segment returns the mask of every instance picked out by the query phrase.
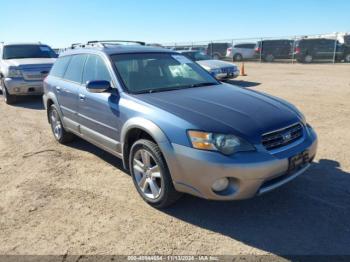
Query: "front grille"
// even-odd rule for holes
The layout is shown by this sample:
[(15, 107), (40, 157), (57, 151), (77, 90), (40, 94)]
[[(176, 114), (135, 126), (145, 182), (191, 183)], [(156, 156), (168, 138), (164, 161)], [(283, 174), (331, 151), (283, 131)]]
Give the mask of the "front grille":
[(229, 73), (234, 73), (235, 69), (234, 67), (225, 67), (227, 68), (223, 68), (221, 69), (222, 73), (231, 74)]
[(264, 147), (268, 150), (271, 150), (279, 148), (290, 144), (300, 139), (303, 135), (303, 126), (299, 123), (297, 123), (297, 124), (265, 134), (262, 137), (262, 143)]

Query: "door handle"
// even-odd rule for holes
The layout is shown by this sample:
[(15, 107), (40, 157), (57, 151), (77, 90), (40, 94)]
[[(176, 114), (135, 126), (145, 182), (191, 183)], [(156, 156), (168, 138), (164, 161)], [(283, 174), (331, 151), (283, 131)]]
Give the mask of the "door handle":
[(81, 101), (85, 101), (86, 98), (85, 95), (81, 94), (79, 94), (79, 98)]

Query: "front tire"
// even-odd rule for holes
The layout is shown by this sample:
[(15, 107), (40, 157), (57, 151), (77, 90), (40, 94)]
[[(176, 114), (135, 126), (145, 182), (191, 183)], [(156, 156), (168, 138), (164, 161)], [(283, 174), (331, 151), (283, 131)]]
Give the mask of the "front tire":
[(350, 54), (347, 54), (344, 59), (344, 60), (346, 63), (350, 63)]
[(4, 82), (2, 78), (1, 80), (1, 84), (0, 84), (2, 88), (2, 92), (4, 99), (5, 103), (9, 105), (12, 105), (16, 103), (17, 101), (17, 97), (14, 95), (9, 94), (4, 84)]
[(170, 173), (158, 145), (149, 140), (142, 139), (135, 142), (130, 150), (129, 163), (130, 172), (135, 186), (139, 194), (143, 199), (146, 202), (152, 206), (159, 209), (167, 207), (176, 202), (180, 198), (181, 194), (175, 190)]
[(57, 141), (62, 144), (66, 144), (70, 142), (74, 139), (74, 135), (71, 133), (67, 132), (63, 126), (60, 116), (57, 109), (55, 105), (51, 105), (48, 112), (49, 120), (53, 134), (56, 140)]

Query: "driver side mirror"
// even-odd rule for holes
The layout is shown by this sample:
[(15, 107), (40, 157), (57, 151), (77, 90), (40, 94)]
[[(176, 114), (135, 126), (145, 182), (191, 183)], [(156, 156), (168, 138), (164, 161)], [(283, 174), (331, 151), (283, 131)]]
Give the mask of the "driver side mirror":
[(92, 93), (102, 93), (110, 89), (111, 87), (111, 85), (109, 81), (99, 80), (95, 80), (97, 81), (88, 81), (86, 85), (87, 92), (88, 91)]

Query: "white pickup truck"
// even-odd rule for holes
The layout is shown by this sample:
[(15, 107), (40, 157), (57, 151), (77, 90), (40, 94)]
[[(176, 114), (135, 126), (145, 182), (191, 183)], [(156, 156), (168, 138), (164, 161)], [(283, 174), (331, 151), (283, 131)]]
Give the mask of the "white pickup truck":
[(43, 80), (48, 74), (57, 56), (55, 52), (47, 45), (39, 43), (12, 43), (7, 44), (1, 43), (0, 46), (0, 90), (3, 94), (5, 102), (8, 104), (12, 104), (16, 102), (18, 96), (33, 95), (43, 95)]

